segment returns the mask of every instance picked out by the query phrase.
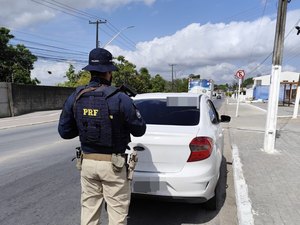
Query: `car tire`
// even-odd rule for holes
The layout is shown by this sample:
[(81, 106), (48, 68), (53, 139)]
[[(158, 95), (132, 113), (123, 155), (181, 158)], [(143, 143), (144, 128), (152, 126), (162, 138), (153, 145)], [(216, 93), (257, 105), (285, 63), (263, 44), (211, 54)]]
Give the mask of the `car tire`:
[(216, 191), (214, 197), (210, 199), (204, 203), (204, 206), (206, 210), (213, 211), (217, 209), (217, 205), (218, 201), (217, 196), (217, 194)]

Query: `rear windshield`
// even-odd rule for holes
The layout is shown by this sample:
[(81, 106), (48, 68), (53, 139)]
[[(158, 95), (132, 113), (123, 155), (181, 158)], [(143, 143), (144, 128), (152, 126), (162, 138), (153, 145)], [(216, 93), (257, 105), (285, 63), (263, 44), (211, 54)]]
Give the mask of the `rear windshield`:
[(165, 99), (146, 99), (142, 100), (135, 100), (134, 102), (141, 114), (147, 124), (166, 125), (176, 125), (191, 126), (199, 124), (199, 120), (200, 116), (199, 110), (197, 107), (183, 106), (167, 106)]

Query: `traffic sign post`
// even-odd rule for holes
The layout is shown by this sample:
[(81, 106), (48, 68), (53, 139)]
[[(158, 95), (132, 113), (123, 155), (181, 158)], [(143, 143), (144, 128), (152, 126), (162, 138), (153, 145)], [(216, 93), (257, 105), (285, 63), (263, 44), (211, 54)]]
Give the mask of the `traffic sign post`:
[(235, 77), (239, 79), (239, 86), (237, 96), (237, 104), (236, 113), (236, 117), (238, 117), (239, 102), (239, 98), (241, 86), (242, 80), (244, 78), (245, 74), (244, 70), (238, 70), (235, 75)]

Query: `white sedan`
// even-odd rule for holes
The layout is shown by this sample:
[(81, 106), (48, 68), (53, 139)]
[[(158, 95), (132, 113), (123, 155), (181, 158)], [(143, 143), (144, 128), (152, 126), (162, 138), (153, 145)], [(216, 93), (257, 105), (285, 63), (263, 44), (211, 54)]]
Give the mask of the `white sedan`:
[(206, 202), (207, 207), (214, 210), (218, 204), (215, 195), (216, 186), (220, 175), (220, 166), (222, 161), (223, 147), (223, 133), (219, 122), (229, 122), (231, 117), (222, 115), (220, 119), (212, 101), (204, 95), (191, 93), (149, 93), (138, 95), (133, 98), (134, 102), (147, 124), (147, 129), (145, 135), (141, 137), (131, 137), (132, 141), (128, 147), (138, 149), (138, 162), (136, 166), (132, 183), (132, 193), (139, 196), (161, 198), (198, 203)]

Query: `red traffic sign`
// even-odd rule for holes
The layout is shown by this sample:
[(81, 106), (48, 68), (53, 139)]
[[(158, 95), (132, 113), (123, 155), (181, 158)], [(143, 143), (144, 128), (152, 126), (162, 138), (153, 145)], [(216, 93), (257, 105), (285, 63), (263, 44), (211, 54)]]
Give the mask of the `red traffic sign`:
[(245, 71), (243, 70), (238, 70), (235, 75), (238, 79), (242, 79), (245, 75)]

